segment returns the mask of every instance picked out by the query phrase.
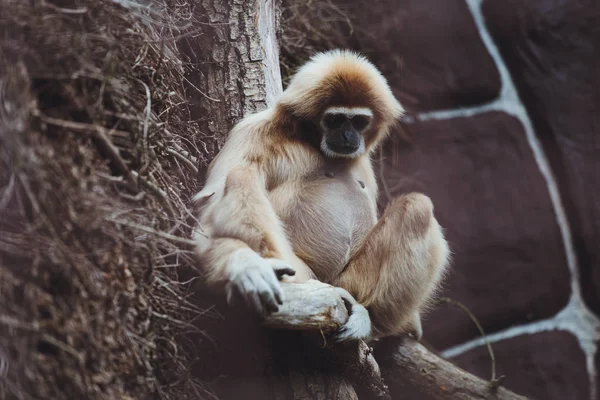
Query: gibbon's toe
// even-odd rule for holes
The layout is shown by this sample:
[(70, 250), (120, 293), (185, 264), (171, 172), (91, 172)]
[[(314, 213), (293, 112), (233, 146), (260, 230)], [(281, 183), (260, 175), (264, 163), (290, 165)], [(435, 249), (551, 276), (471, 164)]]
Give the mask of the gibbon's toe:
[(333, 337), (334, 341), (339, 342), (351, 340), (367, 339), (371, 336), (372, 330), (371, 320), (367, 309), (356, 301), (344, 288), (338, 288), (341, 296), (348, 310), (349, 316), (347, 321)]

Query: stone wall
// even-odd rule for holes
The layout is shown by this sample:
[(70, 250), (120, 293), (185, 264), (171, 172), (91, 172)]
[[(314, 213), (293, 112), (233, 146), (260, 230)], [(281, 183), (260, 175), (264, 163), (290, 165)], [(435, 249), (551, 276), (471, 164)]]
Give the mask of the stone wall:
[[(442, 294), (465, 304), (481, 322), (496, 353), (497, 374), (507, 376), (504, 386), (536, 399), (598, 399), (600, 316), (600, 78), (600, 2), (556, 0), (407, 0), (364, 3), (341, 1), (333, 2), (350, 15), (353, 23), (349, 44), (369, 57), (382, 71), (409, 112), (379, 156), (379, 171), (382, 184), (382, 207), (389, 198), (414, 189), (432, 196), (438, 217), (454, 250), (453, 270)], [(467, 315), (448, 305), (439, 305), (424, 322), (425, 340), (458, 365), (482, 377), (489, 378), (492, 365), (483, 340)]]

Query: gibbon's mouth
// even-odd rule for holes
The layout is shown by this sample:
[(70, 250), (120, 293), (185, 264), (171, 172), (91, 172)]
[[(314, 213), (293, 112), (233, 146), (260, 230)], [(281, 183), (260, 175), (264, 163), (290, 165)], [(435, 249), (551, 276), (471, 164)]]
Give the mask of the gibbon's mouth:
[(322, 140), (321, 145), (321, 149), (324, 154), (329, 157), (352, 158), (358, 157), (364, 153), (365, 146), (364, 144), (364, 140), (360, 140), (359, 144), (351, 144), (347, 143), (342, 145), (330, 142), (326, 140)]
[(349, 144), (345, 145), (337, 145), (329, 143), (327, 143), (328, 148), (335, 153), (347, 155), (354, 153), (360, 148), (360, 144), (352, 145)]

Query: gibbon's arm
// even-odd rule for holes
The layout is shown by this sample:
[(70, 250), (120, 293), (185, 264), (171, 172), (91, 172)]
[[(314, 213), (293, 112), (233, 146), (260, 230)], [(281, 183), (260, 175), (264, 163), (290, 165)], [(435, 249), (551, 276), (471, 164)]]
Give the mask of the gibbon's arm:
[(236, 291), (260, 313), (277, 310), (283, 299), (279, 279), (284, 275), (295, 275), (291, 262), (295, 256), (286, 236), (281, 222), (272, 207), (267, 196), (265, 172), (261, 164), (250, 159), (258, 159), (265, 146), (256, 122), (257, 115), (243, 121), (232, 130), (226, 143), (211, 165), (205, 186), (194, 198), (200, 205), (200, 225), (195, 234), (197, 250), (206, 273), (207, 283), (212, 286), (224, 286), (229, 301)]

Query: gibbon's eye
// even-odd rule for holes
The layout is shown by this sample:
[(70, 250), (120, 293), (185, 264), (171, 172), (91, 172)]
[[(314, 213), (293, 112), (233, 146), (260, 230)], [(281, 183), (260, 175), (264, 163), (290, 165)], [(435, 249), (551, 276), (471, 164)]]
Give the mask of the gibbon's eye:
[(345, 115), (343, 114), (326, 114), (323, 119), (323, 122), (326, 128), (332, 130), (340, 128), (342, 125), (347, 119)]
[(370, 117), (365, 115), (355, 115), (350, 118), (350, 119), (352, 126), (359, 131), (361, 131), (367, 127), (370, 121)]

